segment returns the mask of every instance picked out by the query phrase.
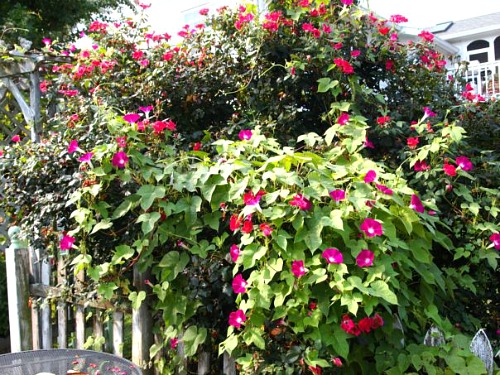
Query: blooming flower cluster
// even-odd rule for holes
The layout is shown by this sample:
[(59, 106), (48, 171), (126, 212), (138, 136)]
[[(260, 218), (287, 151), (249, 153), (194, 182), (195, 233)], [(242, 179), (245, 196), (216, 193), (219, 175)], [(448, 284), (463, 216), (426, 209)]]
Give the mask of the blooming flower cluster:
[(383, 326), (384, 324), (383, 318), (378, 314), (376, 314), (372, 317), (365, 317), (361, 319), (357, 324), (349, 315), (345, 314), (342, 318), (340, 326), (346, 333), (356, 336), (358, 336), (363, 333), (366, 334)]

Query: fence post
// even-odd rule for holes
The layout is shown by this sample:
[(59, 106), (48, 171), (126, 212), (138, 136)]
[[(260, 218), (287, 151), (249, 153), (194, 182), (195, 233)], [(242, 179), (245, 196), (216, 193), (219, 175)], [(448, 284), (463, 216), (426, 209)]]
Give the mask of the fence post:
[(6, 250), (6, 259), (7, 283), (9, 318), (9, 323), (11, 342), (11, 352), (17, 352), (31, 349), (32, 343), (31, 313), (29, 303), (29, 256), (27, 244), (19, 238), (20, 234), (20, 228), (16, 227), (12, 227), (7, 231), (11, 241), (11, 245)]
[[(152, 320), (147, 301), (147, 299), (141, 303), (140, 308), (132, 310), (132, 361), (141, 367), (145, 367), (149, 362), (149, 350), (153, 342), (152, 325)], [(147, 292), (146, 280), (148, 276), (148, 272), (140, 272), (137, 263), (133, 268), (133, 284), (137, 292)]]

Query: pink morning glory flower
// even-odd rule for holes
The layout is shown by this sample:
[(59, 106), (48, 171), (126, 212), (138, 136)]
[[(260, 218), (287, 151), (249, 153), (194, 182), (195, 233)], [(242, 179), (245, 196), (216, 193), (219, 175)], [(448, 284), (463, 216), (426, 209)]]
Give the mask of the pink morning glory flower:
[(75, 238), (68, 235), (64, 235), (60, 242), (60, 249), (63, 250), (67, 250), (71, 249), (75, 241)]
[(16, 143), (20, 142), (21, 139), (19, 135), (15, 135), (11, 138), (12, 142)]
[(364, 232), (366, 236), (371, 237), (378, 236), (383, 234), (383, 231), (381, 223), (374, 219), (368, 218), (366, 218), (360, 226), (360, 229)]
[(302, 210), (307, 210), (311, 209), (312, 205), (312, 203), (306, 198), (301, 194), (296, 194), (293, 198), (289, 203), (290, 205), (295, 206)]
[(338, 117), (337, 122), (340, 125), (344, 125), (348, 123), (350, 117), (348, 113), (344, 112)]
[(67, 151), (69, 155), (70, 154), (71, 154), (78, 150), (79, 146), (77, 141), (75, 140), (73, 140), (69, 143)]
[(255, 194), (251, 191), (248, 192), (243, 195), (243, 198), (245, 205), (258, 205), (262, 196), (265, 195), (265, 191), (261, 190)]
[(336, 190), (330, 192), (329, 194), (331, 198), (337, 202), (338, 202), (345, 199), (346, 195), (345, 196), (345, 191), (340, 189), (336, 189)]
[(374, 256), (373, 252), (367, 249), (365, 249), (360, 252), (356, 258), (356, 264), (360, 267), (369, 267), (373, 265)]
[(238, 294), (240, 293), (244, 293), (246, 292), (246, 288), (248, 284), (246, 280), (245, 281), (241, 274), (237, 274), (233, 279), (232, 284), (233, 292)]
[(266, 223), (261, 223), (259, 227), (263, 235), (267, 237), (268, 236), (272, 234), (273, 229), (270, 225)]
[(495, 233), (491, 235), (489, 239), (493, 242), (494, 248), (498, 250), (499, 248), (500, 250), (500, 233)]
[(247, 319), (243, 310), (239, 309), (239, 310), (231, 312), (229, 316), (229, 325), (230, 325), (238, 329), (241, 327), (241, 326), (246, 320)]
[(435, 117), (436, 115), (436, 113), (431, 110), (427, 107), (423, 107), (424, 113), (425, 116), (428, 117)]
[(240, 131), (238, 137), (239, 135), (240, 140), (250, 140), (252, 136), (252, 131), (247, 129), (248, 130), (242, 130)]
[(327, 262), (329, 264), (339, 264), (343, 263), (343, 256), (341, 252), (338, 249), (334, 248), (328, 248), (323, 251), (322, 256)]
[(120, 169), (123, 169), (127, 163), (129, 159), (125, 152), (124, 151), (120, 151), (116, 153), (115, 153), (112, 159), (112, 165)]
[(230, 246), (230, 255), (233, 262), (237, 262), (238, 259), (240, 254), (240, 250), (238, 246), (234, 244)]
[(94, 153), (91, 152), (87, 153), (81, 156), (78, 160), (81, 162), (90, 162), (91, 158), (92, 158), (93, 154)]
[(141, 116), (138, 114), (134, 113), (130, 113), (123, 116), (123, 120), (130, 123), (135, 123), (139, 120)]
[(424, 213), (425, 210), (423, 205), (420, 199), (417, 195), (413, 194), (412, 193), (410, 204), (410, 208), (411, 208), (417, 212), (422, 213)]
[(143, 106), (139, 107), (139, 110), (145, 113), (146, 115), (153, 110), (153, 106), (151, 105), (147, 106)]
[(376, 181), (375, 180), (377, 176), (376, 172), (373, 170), (369, 170), (366, 174), (364, 178), (364, 182), (366, 183), (370, 183), (374, 181)]
[(301, 260), (296, 260), (292, 262), (291, 270), (295, 277), (299, 278), (305, 274), (307, 270), (304, 266), (304, 262)]
[(458, 166), (464, 171), (468, 171), (472, 170), (474, 166), (473, 165), (471, 161), (465, 156), (458, 156), (455, 161)]
[(393, 195), (393, 193), (392, 189), (389, 188), (384, 185), (378, 184), (376, 184), (376, 188), (383, 193), (389, 195)]

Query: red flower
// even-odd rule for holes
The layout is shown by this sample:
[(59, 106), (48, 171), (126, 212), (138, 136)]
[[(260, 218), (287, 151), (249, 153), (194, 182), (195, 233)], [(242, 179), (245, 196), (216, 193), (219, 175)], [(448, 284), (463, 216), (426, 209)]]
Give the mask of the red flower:
[(262, 196), (265, 195), (265, 191), (261, 190), (254, 195), (255, 194), (251, 191), (248, 192), (243, 195), (243, 198), (245, 205), (258, 205)]
[(361, 333), (359, 329), (352, 319), (346, 314), (342, 317), (341, 325), (340, 325), (342, 330), (349, 334), (353, 334), (353, 335), (357, 336)]
[(456, 176), (456, 167), (452, 165), (445, 162), (443, 166), (443, 170), (445, 173), (446, 174), (451, 177)]
[(322, 368), (319, 366), (315, 366), (309, 365), (309, 367), (308, 367), (312, 374), (317, 375), (321, 375), (322, 373)]
[(342, 361), (339, 357), (336, 357), (332, 359), (333, 364), (337, 367), (342, 367), (343, 364)]
[(200, 150), (202, 146), (200, 142), (197, 142), (193, 144), (193, 151), (198, 151)]
[(252, 219), (248, 219), (244, 221), (243, 226), (241, 230), (242, 232), (247, 234), (252, 232), (253, 228), (253, 224), (251, 220)]
[(341, 58), (335, 58), (334, 61), (334, 63), (343, 73), (350, 74), (354, 73), (354, 69), (352, 65), (347, 61)]
[(407, 138), (407, 145), (408, 145), (410, 149), (415, 149), (417, 146), (419, 142), (419, 138), (417, 137), (411, 137)]
[(391, 121), (391, 120), (390, 116), (382, 116), (377, 118), (377, 124), (382, 125), (383, 125)]
[(289, 203), (290, 205), (295, 206), (302, 210), (307, 210), (311, 209), (312, 205), (312, 203), (301, 194), (296, 194), (293, 198)]
[(199, 13), (200, 15), (205, 16), (208, 14), (209, 10), (208, 8), (204, 8), (200, 10)]
[(372, 329), (377, 329), (385, 324), (382, 317), (377, 313), (372, 319)]
[(372, 323), (372, 318), (368, 317), (365, 317), (359, 321), (358, 326), (361, 332), (368, 333), (371, 331), (373, 322)]
[(171, 339), (170, 340), (170, 345), (171, 349), (176, 349), (178, 345), (178, 340), (179, 342), (178, 338), (173, 338)]
[(21, 139), (19, 135), (15, 135), (11, 138), (12, 142), (16, 143), (20, 142)]
[(393, 15), (391, 16), (390, 17), (390, 22), (397, 23), (403, 23), (408, 22), (408, 19), (406, 17), (399, 15)]
[(430, 168), (430, 166), (426, 164), (426, 161), (417, 161), (414, 166), (414, 170), (417, 171), (422, 171), (429, 170)]
[(393, 195), (393, 190), (389, 188), (384, 185), (378, 184), (376, 184), (376, 188), (383, 193), (389, 195)]
[(432, 42), (434, 38), (434, 36), (433, 34), (429, 32), (424, 30), (424, 31), (417, 35), (420, 37), (424, 40), (430, 42)]
[(230, 221), (229, 226), (230, 230), (234, 232), (235, 231), (239, 229), (243, 221), (243, 218), (236, 214), (234, 214), (230, 217)]

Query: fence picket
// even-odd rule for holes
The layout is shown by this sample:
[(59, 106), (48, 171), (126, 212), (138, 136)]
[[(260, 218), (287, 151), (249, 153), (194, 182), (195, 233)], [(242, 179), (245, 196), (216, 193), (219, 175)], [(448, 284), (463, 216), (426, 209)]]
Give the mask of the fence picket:
[(493, 375), (494, 363), (493, 350), (490, 341), (485, 333), (484, 329), (480, 329), (476, 334), (473, 339), (470, 345), (470, 351), (483, 361), (489, 375)]

